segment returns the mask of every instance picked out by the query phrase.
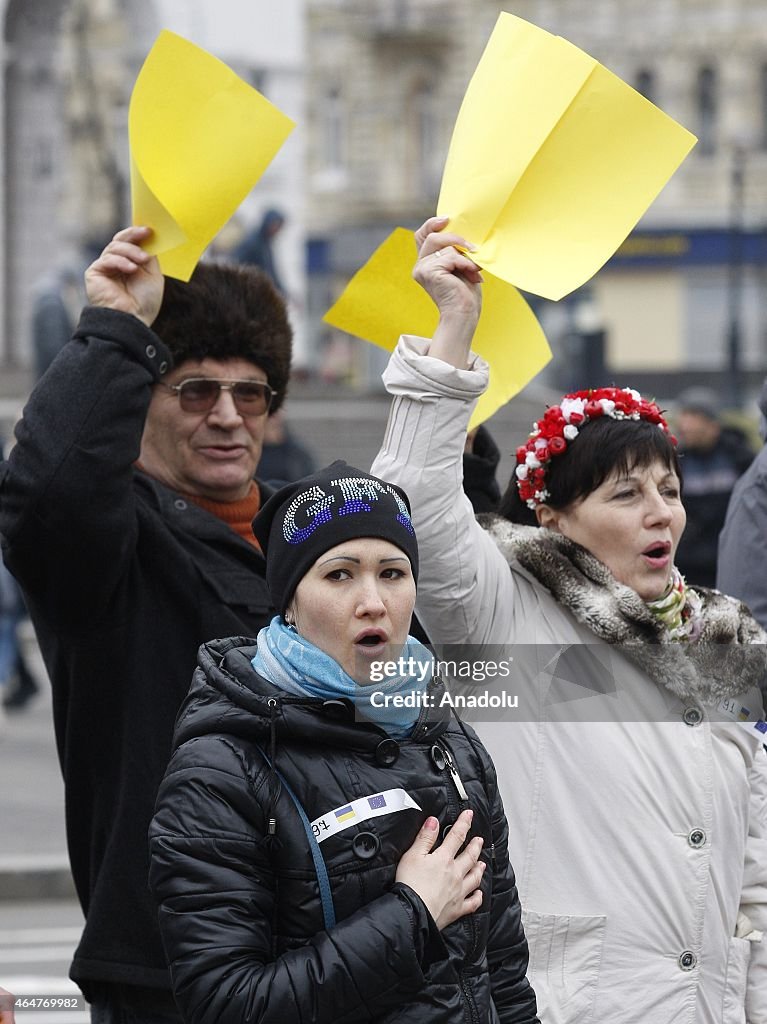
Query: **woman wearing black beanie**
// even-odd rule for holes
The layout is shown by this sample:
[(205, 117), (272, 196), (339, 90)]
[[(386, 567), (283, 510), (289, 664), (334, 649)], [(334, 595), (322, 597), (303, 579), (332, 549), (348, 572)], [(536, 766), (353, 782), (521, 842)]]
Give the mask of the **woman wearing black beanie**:
[(497, 795), (493, 765), (472, 730), (451, 719), (429, 651), (407, 635), (415, 599), (418, 553), (407, 496), (398, 488), (340, 462), (282, 489), (266, 503), (253, 525), (267, 562), (267, 577), (278, 614), (253, 643), (235, 637), (203, 645), (190, 693), (177, 722), (174, 754), (160, 790), (151, 832), (151, 879), (177, 1003), (188, 1022), (448, 1022), (537, 1022), (535, 997), (526, 979), (527, 951), (512, 868), (507, 856), (507, 825)]

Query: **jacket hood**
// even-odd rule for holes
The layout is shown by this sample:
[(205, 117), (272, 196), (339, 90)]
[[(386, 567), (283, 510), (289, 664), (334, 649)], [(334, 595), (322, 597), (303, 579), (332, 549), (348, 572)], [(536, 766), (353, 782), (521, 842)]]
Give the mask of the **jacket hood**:
[[(389, 735), (381, 727), (357, 718), (354, 705), (349, 700), (302, 697), (285, 693), (255, 671), (251, 662), (257, 651), (257, 643), (253, 638), (231, 637), (208, 642), (198, 649), (198, 663), (190, 690), (177, 717), (174, 738), (174, 747), (193, 738), (212, 733), (228, 733), (259, 743), (271, 743), (273, 728), (275, 739), (297, 738), (326, 745), (342, 745), (349, 750), (370, 751)], [(428, 692), (435, 694), (434, 709), (422, 715), (412, 737), (421, 741), (429, 740), (441, 734), (449, 724), (449, 710), (439, 709), (439, 694), (445, 689), (442, 680), (434, 678)]]

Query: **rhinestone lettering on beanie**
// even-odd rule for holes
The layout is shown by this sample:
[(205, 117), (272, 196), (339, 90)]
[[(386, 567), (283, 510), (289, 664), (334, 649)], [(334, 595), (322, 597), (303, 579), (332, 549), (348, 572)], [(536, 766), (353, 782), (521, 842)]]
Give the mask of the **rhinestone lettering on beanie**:
[(338, 486), (344, 494), (344, 503), (339, 510), (339, 515), (351, 514), (358, 511), (371, 511), (373, 507), (364, 500), (377, 501), (379, 494), (385, 494), (393, 498), (399, 511), (396, 517), (399, 522), (413, 534), (413, 527), (406, 504), (393, 488), (370, 478), (358, 477), (350, 477), (333, 480), (332, 484)]
[(302, 544), (320, 527), (337, 517), (372, 512), (381, 497), (393, 499), (397, 509), (396, 520), (411, 534), (415, 534), (406, 504), (394, 488), (371, 478), (359, 477), (344, 477), (330, 481), (330, 486), (339, 488), (340, 494), (329, 493), (319, 486), (314, 485), (296, 496), (287, 508), (282, 525), (283, 536), (289, 544)]
[(409, 559), (415, 581), (418, 573), (418, 548), (407, 495), (396, 485), (372, 476), (359, 469), (339, 460), (307, 477), (288, 484), (270, 496), (253, 521), (253, 530), (266, 560), (266, 577), (274, 605), (282, 615), (303, 576), (323, 553), (342, 543), (360, 538), (383, 539), (398, 547)]
[[(300, 543), (307, 539), (319, 525), (331, 519), (330, 507), (335, 501), (335, 497), (327, 494), (318, 486), (313, 486), (292, 500), (286, 511), (283, 523), (283, 535), (288, 543)], [(299, 528), (295, 520), (296, 513), (301, 507), (310, 503), (305, 511), (307, 516), (314, 516), (306, 526)]]

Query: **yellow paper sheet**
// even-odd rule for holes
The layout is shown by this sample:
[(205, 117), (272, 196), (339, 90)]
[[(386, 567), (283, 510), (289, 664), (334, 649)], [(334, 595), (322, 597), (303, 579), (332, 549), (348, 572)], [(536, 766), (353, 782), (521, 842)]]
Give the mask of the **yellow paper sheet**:
[(163, 273), (187, 281), (202, 253), (251, 190), (296, 125), (218, 59), (173, 32), (161, 31), (139, 74), (131, 98), (129, 118), (133, 223), (152, 226), (155, 234), (145, 248), (158, 255)]
[[(401, 332), (430, 337), (437, 325), (438, 312), (429, 296), (412, 278), (412, 269), (417, 255), (412, 232), (397, 227), (351, 280), (342, 294), (323, 319), (333, 326), (392, 351)], [(488, 273), (484, 273), (483, 307), (472, 348), (492, 364), (489, 390), (482, 396), (472, 417), (471, 427), (477, 426), (518, 393), (549, 361), (551, 353), (542, 330), (526, 301), (514, 287)]]
[(696, 138), (625, 83), (570, 43), (512, 15), (501, 14), (465, 95), (452, 135), (437, 211), (451, 218), (450, 230), (458, 232), (479, 247), (471, 258), (489, 272), (527, 291), (557, 301), (590, 279), (618, 248), (696, 142)]

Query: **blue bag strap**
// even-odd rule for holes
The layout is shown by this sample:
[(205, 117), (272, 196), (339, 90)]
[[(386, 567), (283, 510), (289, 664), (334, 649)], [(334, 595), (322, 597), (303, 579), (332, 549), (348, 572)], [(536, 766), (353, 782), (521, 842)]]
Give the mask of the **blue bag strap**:
[(299, 799), (285, 778), (274, 766), (260, 746), (258, 748), (264, 759), (277, 776), (294, 803), (304, 828), (310, 848), (318, 881), (325, 929), (328, 930), (336, 925), (336, 917), (328, 871), (318, 843), (307, 815)]

